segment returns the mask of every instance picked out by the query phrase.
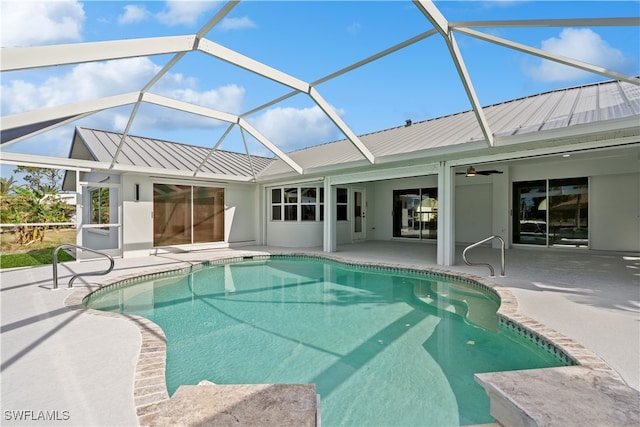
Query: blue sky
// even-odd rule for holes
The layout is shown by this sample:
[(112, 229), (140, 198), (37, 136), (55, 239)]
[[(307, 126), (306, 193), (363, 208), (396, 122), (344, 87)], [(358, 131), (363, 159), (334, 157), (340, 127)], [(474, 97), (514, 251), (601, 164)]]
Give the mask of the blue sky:
[[(432, 28), (431, 24), (410, 1), (279, 1), (247, 1), (241, 3), (204, 37), (309, 83)], [(467, 110), (471, 108), (442, 38), (438, 34), (320, 85), (315, 88), (357, 135), (403, 125), (406, 119), (420, 121)], [(0, 2), (2, 19), (1, 42), (3, 47), (31, 46), (135, 38), (195, 34), (224, 4), (220, 2), (154, 1), (141, 2), (119, 1), (4, 1)], [(85, 100), (140, 90), (173, 55), (160, 56), (2, 73), (1, 92), (2, 116)], [(459, 34), (455, 35), (481, 105), (487, 105), (555, 89), (608, 79), (544, 62), (538, 58)], [(151, 92), (235, 114), (245, 112), (287, 93), (290, 89), (199, 52), (190, 52), (152, 88)], [(483, 31), (520, 43), (572, 57), (625, 74), (640, 75), (640, 29), (636, 27), (610, 27), (576, 28), (551, 27), (547, 28), (491, 28)], [(639, 1), (501, 1), (439, 1), (435, 3), (448, 21), (565, 18), (640, 17)], [(284, 152), (344, 138), (307, 95), (300, 94), (246, 118)], [(132, 134), (210, 147), (218, 141), (228, 124), (144, 104), (132, 126)], [(132, 106), (105, 111), (7, 147), (2, 150), (62, 157), (67, 157), (74, 125), (123, 132)], [(236, 128), (220, 147), (234, 151), (244, 151), (241, 135)], [(252, 153), (271, 155), (247, 134)], [(8, 175), (13, 167), (2, 166), (2, 176)]]

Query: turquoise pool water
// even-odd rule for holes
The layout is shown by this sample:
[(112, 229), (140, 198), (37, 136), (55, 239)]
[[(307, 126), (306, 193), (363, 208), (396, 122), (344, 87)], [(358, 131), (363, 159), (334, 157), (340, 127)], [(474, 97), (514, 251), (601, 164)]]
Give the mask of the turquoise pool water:
[(420, 425), (461, 425), (493, 422), (486, 393), (473, 379), (473, 373), (558, 366), (563, 364), (550, 354), (498, 325), (495, 313), (498, 306), (496, 299), (463, 284), (422, 274), (355, 267), (324, 260), (273, 258), (269, 260), (241, 262), (207, 267), (187, 275), (161, 278), (91, 295), (86, 304), (92, 308), (141, 315), (161, 326), (167, 337), (167, 385), (170, 395), (182, 384), (195, 384), (204, 379), (217, 383), (314, 383), (321, 398), (322, 423), (327, 426), (350, 425)]

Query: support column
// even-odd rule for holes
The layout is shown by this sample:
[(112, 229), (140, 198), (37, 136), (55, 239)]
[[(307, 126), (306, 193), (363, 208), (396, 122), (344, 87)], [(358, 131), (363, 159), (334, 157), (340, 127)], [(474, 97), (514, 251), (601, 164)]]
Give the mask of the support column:
[(449, 265), (455, 265), (455, 171), (448, 162), (444, 161), (439, 163), (438, 178), (438, 227), (437, 250), (437, 264), (446, 266)]
[(76, 192), (76, 244), (82, 247), (83, 243), (83, 206), (84, 204), (83, 187), (81, 184), (80, 174), (83, 173), (79, 170), (75, 170)]
[(334, 252), (337, 250), (336, 237), (336, 202), (335, 204), (336, 196), (336, 190), (334, 186), (332, 186), (329, 177), (325, 177), (324, 182), (324, 212), (323, 235), (323, 252)]

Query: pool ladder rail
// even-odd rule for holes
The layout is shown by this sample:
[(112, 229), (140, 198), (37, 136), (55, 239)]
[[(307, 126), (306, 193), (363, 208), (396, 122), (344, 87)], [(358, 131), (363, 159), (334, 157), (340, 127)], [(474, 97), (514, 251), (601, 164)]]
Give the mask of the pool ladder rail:
[(74, 280), (79, 277), (86, 276), (99, 276), (108, 274), (114, 269), (114, 260), (111, 256), (99, 251), (78, 245), (69, 243), (64, 243), (59, 245), (53, 250), (53, 286), (52, 290), (58, 290), (58, 278), (57, 265), (58, 263), (57, 259), (59, 250), (63, 248), (75, 248), (94, 253), (109, 259), (110, 265), (108, 269), (103, 271), (79, 273), (73, 275), (68, 284), (67, 289), (72, 289)]
[(501, 272), (500, 277), (505, 277), (505, 243), (503, 239), (499, 236), (493, 235), (470, 245), (465, 248), (462, 254), (463, 259), (465, 263), (470, 266), (474, 266), (483, 265), (488, 267), (490, 271), (490, 277), (495, 277), (495, 273), (494, 269), (492, 265), (488, 263), (482, 263), (472, 262), (474, 263), (468, 261), (466, 255), (469, 250), (482, 244), (490, 241), (494, 239), (498, 239), (501, 243)]

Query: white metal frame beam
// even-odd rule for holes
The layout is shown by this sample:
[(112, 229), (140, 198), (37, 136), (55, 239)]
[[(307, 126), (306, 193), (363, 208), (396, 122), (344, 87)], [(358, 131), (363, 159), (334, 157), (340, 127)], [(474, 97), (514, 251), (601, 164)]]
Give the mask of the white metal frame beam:
[(627, 82), (636, 85), (640, 85), (640, 80), (611, 70), (560, 55), (552, 53), (515, 42), (510, 41), (505, 39), (468, 28), (458, 28), (456, 31), (463, 34), (502, 46), (566, 65), (605, 76), (610, 78)]
[(37, 130), (21, 136), (12, 139), (2, 144), (2, 148), (5, 148), (11, 145), (26, 139), (49, 131), (53, 129), (73, 122), (94, 114), (94, 112), (86, 112), (88, 113), (79, 114), (70, 118), (67, 120), (60, 121), (48, 126), (40, 128)]
[(268, 79), (292, 88), (300, 92), (308, 93), (310, 85), (303, 81), (241, 54), (209, 40), (202, 38), (198, 44), (197, 50), (221, 60), (259, 75)]
[[(139, 92), (133, 92), (71, 104), (57, 106), (0, 117), (0, 129), (4, 130), (8, 129), (12, 129), (29, 125), (72, 116), (85, 115), (92, 114), (107, 109), (135, 103), (139, 96)], [(53, 127), (60, 126), (60, 123)]]
[(450, 29), (447, 21), (431, 0), (413, 0), (414, 3), (442, 36), (447, 46), (461, 81), (464, 87), (481, 130), (489, 146), (494, 146), (494, 138), (483, 110), (480, 104), (474, 88), (469, 74), (464, 63), (462, 56), (454, 36)]
[(243, 128), (250, 134), (259, 142), (267, 148), (273, 153), (287, 164), (294, 170), (299, 174), (303, 174), (304, 172), (303, 168), (299, 165), (283, 152), (256, 129), (251, 125), (244, 119), (240, 117), (238, 120), (238, 124)]
[(99, 42), (91, 42), (71, 44), (20, 48), (12, 48), (2, 49), (2, 60), (0, 64), (0, 71), (12, 71), (53, 66), (66, 65), (109, 60), (184, 52), (193, 50), (196, 38), (194, 34), (184, 36), (174, 36), (133, 39)]
[(333, 109), (316, 90), (315, 88), (311, 87), (309, 93), (309, 95), (319, 107), (330, 119), (356, 147), (365, 158), (371, 163), (375, 163), (375, 157), (353, 132)]
[(528, 20), (480, 21), (476, 21), (448, 22), (449, 28), (453, 30), (460, 28), (515, 28), (538, 27), (584, 27), (607, 26), (640, 26), (640, 18), (586, 18), (566, 19), (532, 19)]

